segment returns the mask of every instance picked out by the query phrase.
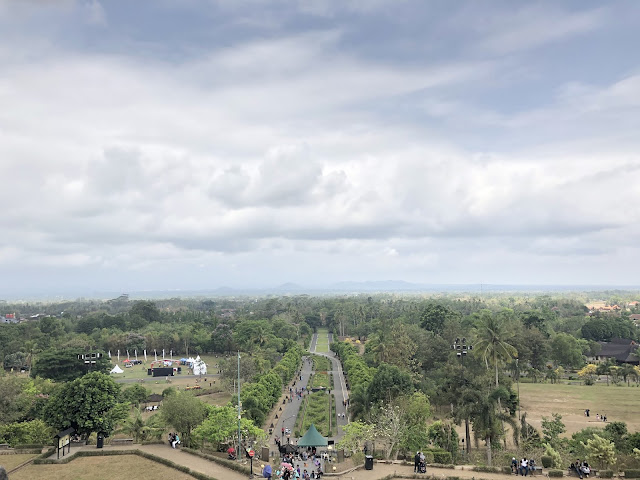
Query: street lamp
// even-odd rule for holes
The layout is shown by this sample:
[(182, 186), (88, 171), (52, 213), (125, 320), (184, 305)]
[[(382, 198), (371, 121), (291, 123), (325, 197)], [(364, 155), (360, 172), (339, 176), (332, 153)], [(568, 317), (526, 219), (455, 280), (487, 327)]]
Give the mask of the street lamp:
[[(464, 359), (468, 352), (473, 349), (473, 345), (467, 345), (466, 338), (456, 338), (451, 348), (456, 351), (457, 356), (461, 361), (462, 366), (461, 375), (461, 381), (463, 380), (464, 374)], [(469, 420), (465, 415), (465, 439), (462, 443), (466, 443), (466, 453), (469, 454), (470, 452), (470, 437), (469, 424)]]
[(463, 337), (462, 339), (456, 338), (452, 347), (456, 352), (457, 357), (461, 359), (463, 366), (464, 364), (464, 358), (467, 354), (468, 351), (473, 349), (473, 345), (467, 345), (466, 338)]

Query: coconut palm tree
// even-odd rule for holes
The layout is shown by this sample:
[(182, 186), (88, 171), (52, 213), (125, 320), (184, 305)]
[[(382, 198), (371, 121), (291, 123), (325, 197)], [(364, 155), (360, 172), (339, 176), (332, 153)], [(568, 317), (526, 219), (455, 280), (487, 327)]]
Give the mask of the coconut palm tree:
[(495, 370), (495, 386), (499, 388), (499, 381), (498, 376), (499, 368), (499, 364), (517, 356), (517, 350), (508, 342), (509, 336), (507, 325), (508, 318), (504, 315), (493, 315), (489, 310), (482, 310), (475, 326), (476, 343), (473, 348), (481, 355), (488, 369), (492, 364)]

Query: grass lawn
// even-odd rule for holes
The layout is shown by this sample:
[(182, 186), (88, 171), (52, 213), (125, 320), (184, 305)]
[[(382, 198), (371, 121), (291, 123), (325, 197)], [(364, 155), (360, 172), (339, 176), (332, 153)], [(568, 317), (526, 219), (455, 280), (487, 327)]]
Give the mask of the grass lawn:
[[(8, 471), (14, 468), (32, 458), (38, 456), (34, 454), (12, 454), (10, 455), (4, 455), (0, 456), (0, 465), (4, 467)], [(14, 479), (13, 475), (11, 478)]]
[(326, 371), (331, 370), (331, 364), (329, 359), (325, 357), (321, 356), (314, 355), (312, 358), (313, 360), (313, 367), (314, 371)]
[[(560, 413), (568, 435), (587, 427), (600, 427), (604, 428), (605, 424), (596, 420), (596, 414), (605, 414), (609, 422), (616, 421), (623, 421), (627, 423), (629, 431), (640, 431), (640, 387), (617, 386), (600, 384), (590, 386), (578, 385), (531, 383), (520, 383), (521, 412), (527, 412), (527, 420), (536, 428), (541, 429), (541, 416), (551, 417), (551, 413)], [(590, 418), (585, 417), (583, 411), (590, 408)]]
[(65, 465), (30, 465), (19, 470), (11, 475), (11, 480), (53, 479), (94, 480), (156, 480), (160, 479), (183, 480), (193, 480), (194, 477), (157, 463), (135, 455), (123, 455), (121, 456), (93, 457), (78, 458)]
[(316, 352), (321, 352), (325, 353), (329, 351), (328, 330), (326, 329), (317, 329), (317, 333)]
[(330, 385), (329, 375), (325, 372), (316, 372), (312, 378), (311, 384), (311, 388), (316, 388), (323, 387), (329, 389)]

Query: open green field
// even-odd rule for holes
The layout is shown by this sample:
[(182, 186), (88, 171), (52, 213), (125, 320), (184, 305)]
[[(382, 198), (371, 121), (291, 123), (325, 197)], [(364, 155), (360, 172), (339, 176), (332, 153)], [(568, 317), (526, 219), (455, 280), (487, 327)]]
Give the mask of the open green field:
[(317, 329), (317, 335), (316, 352), (325, 353), (329, 351), (328, 333), (328, 329)]
[(34, 454), (12, 454), (10, 455), (0, 455), (0, 465), (4, 467), (8, 471), (27, 461), (32, 458), (38, 456)]
[(122, 455), (124, 456), (88, 457), (76, 459), (67, 464), (59, 465), (29, 465), (10, 475), (11, 480), (56, 479), (91, 480), (155, 480), (160, 479), (183, 480), (194, 480), (192, 476), (149, 460), (132, 455)]
[[(123, 378), (132, 379), (151, 379), (152, 377), (147, 375), (147, 371), (154, 359), (154, 355), (148, 355), (147, 362), (144, 361), (144, 357), (139, 355), (138, 359), (144, 362), (142, 365), (135, 365), (129, 368), (124, 367), (124, 361), (127, 357), (122, 355), (120, 357), (120, 362), (118, 362), (117, 357), (112, 354), (111, 362), (112, 366), (119, 365), (123, 370), (123, 374), (110, 374), (115, 379), (119, 379)], [(207, 364), (208, 374), (217, 374), (218, 369), (217, 368), (219, 358), (212, 355), (201, 355), (201, 359)], [(182, 366), (182, 375), (186, 375), (190, 372), (188, 366)], [(174, 355), (174, 359), (178, 359), (183, 357)]]
[[(521, 411), (527, 413), (527, 419), (535, 428), (540, 429), (542, 416), (551, 417), (551, 413), (560, 413), (566, 426), (568, 435), (587, 427), (600, 427), (604, 428), (605, 424), (596, 420), (596, 414), (606, 415), (609, 422), (614, 421), (622, 421), (626, 422), (630, 431), (640, 431), (640, 388), (632, 386), (609, 386), (602, 384), (591, 385), (593, 386), (557, 384), (531, 383), (520, 383)], [(585, 417), (583, 411), (590, 408), (590, 418)]]

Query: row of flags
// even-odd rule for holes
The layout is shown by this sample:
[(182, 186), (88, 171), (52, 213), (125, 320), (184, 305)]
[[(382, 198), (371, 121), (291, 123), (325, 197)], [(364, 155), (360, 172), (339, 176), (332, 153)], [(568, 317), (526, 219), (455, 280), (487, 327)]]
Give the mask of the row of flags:
[[(143, 352), (144, 356), (145, 362), (147, 361), (147, 351), (145, 348)], [(158, 358), (157, 351), (154, 349), (155, 362), (156, 360), (157, 362)], [(120, 350), (117, 350), (117, 357), (118, 363), (120, 360)], [(137, 360), (138, 358), (137, 350), (138, 349), (134, 350), (135, 359)], [(170, 358), (172, 361), (173, 357), (173, 350), (170, 350)], [(165, 356), (165, 349), (163, 349), (162, 352), (162, 357), (164, 360)], [(130, 357), (129, 350), (126, 350), (127, 358), (128, 360)], [(109, 349), (108, 356), (110, 358), (112, 358), (112, 355), (110, 350)]]

